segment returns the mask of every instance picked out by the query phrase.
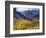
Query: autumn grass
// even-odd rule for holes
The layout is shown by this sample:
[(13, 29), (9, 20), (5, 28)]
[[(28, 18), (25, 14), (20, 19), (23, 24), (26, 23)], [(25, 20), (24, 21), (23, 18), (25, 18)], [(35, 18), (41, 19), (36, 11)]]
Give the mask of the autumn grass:
[(14, 18), (13, 22), (14, 26), (13, 24), (13, 30), (24, 30), (35, 29), (39, 29), (39, 21), (34, 21), (23, 19), (18, 19)]

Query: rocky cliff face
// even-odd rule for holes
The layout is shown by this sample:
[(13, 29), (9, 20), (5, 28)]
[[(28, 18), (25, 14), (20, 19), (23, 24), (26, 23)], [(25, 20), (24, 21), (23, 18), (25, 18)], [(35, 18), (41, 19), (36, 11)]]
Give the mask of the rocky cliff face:
[(14, 16), (16, 16), (18, 18), (22, 18), (32, 20), (30, 19), (35, 19), (35, 18), (39, 19), (39, 10), (35, 10), (37, 9), (33, 10), (26, 10), (22, 12), (17, 12), (17, 10), (14, 14)]

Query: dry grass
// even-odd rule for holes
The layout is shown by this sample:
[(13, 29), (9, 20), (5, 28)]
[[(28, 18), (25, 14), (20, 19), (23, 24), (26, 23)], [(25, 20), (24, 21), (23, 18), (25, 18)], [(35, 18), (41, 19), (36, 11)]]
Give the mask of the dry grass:
[(24, 19), (16, 19), (14, 16), (13, 24), (14, 22), (13, 29), (14, 30), (21, 30), (32, 29), (38, 29), (39, 27), (39, 21), (31, 21)]

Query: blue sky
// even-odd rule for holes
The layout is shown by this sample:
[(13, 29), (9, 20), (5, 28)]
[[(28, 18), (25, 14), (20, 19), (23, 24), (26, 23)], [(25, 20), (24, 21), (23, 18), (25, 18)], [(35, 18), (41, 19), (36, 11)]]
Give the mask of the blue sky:
[(21, 12), (25, 11), (26, 10), (38, 10), (38, 8), (16, 8), (16, 11)]

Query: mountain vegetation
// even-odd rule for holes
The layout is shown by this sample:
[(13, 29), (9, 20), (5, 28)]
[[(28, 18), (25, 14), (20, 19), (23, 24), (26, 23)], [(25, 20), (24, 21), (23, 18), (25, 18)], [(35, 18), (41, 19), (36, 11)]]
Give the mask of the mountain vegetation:
[(13, 25), (14, 28), (12, 29), (16, 30), (20, 30), (33, 29), (38, 29), (39, 27), (39, 10), (24, 10), (26, 11), (20, 12), (14, 11), (14, 21), (13, 19), (14, 27)]

